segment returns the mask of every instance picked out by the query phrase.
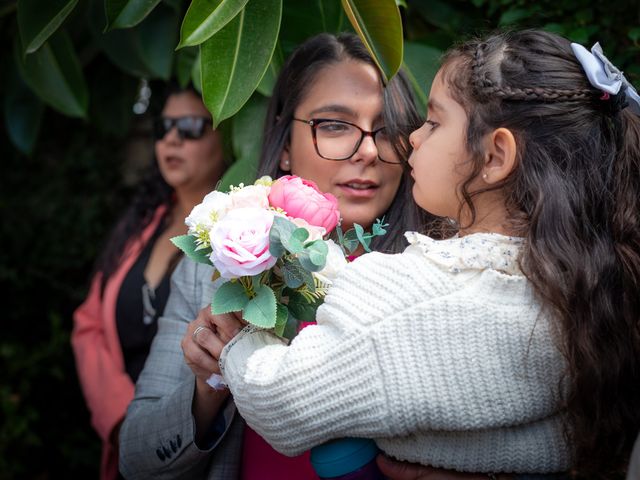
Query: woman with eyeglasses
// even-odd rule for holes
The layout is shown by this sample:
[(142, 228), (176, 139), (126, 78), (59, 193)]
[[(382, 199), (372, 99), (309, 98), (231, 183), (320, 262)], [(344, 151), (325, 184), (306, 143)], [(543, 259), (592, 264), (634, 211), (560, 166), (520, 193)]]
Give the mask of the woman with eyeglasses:
[(163, 312), (169, 293), (169, 278), (181, 256), (169, 238), (186, 232), (184, 218), (206, 193), (213, 189), (226, 168), (220, 132), (213, 129), (210, 115), (196, 91), (173, 87), (164, 104), (161, 116), (154, 124), (155, 144), (155, 159), (146, 178), (142, 181), (131, 204), (113, 230), (97, 262), (89, 293), (84, 302), (74, 313), (74, 327), (71, 339), (79, 378), (91, 416), (92, 423), (103, 443), (100, 477), (105, 480), (118, 478), (118, 433), (128, 405), (134, 396), (134, 385), (144, 364), (157, 329), (157, 319)]
[[(265, 122), (263, 145), (258, 176), (294, 174), (316, 182), (321, 190), (332, 193), (339, 199), (344, 229), (357, 222), (366, 228), (383, 215), (390, 225), (387, 235), (375, 239), (372, 247), (378, 251), (399, 252), (405, 248), (404, 230), (423, 230), (430, 225), (430, 218), (419, 215), (411, 196), (412, 183), (404, 162), (408, 155), (408, 133), (421, 121), (414, 106), (412, 92), (403, 74), (399, 74), (384, 88), (377, 68), (357, 36), (349, 34), (337, 36), (322, 34), (305, 41), (289, 58), (283, 67), (273, 91)], [(128, 410), (120, 435), (121, 448), (120, 469), (127, 479), (163, 478), (269, 480), (293, 480), (318, 479), (310, 465), (308, 452), (293, 459), (279, 454), (246, 425), (237, 412), (228, 390), (214, 390), (206, 382), (218, 362), (210, 353), (216, 340), (205, 328), (194, 335), (197, 326), (210, 326), (210, 303), (214, 288), (211, 267), (185, 259), (177, 268), (172, 278), (171, 293), (147, 362), (136, 385), (135, 397)], [(442, 479), (487, 478), (431, 471)], [(389, 470), (404, 475), (405, 466), (391, 463)]]

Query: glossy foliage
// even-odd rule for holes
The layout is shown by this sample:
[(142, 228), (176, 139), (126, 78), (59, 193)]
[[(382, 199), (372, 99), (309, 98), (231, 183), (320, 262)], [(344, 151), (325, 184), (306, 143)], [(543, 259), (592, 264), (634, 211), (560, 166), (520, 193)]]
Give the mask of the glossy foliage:
[[(89, 423), (89, 417), (77, 381), (69, 340), (72, 312), (85, 295), (91, 267), (110, 226), (126, 204), (139, 171), (152, 160), (150, 117), (158, 111), (165, 80), (174, 76), (183, 85), (192, 82), (208, 96), (209, 83), (200, 81), (203, 69), (200, 46), (212, 40), (248, 5), (272, 0), (222, 1), (155, 0), (151, 1), (59, 0), (6, 0), (0, 3), (0, 82), (2, 117), (0, 128), (0, 286), (3, 292), (3, 318), (0, 339), (0, 479), (97, 478), (100, 443)], [(483, 31), (510, 26), (544, 27), (588, 46), (600, 40), (606, 53), (634, 84), (640, 88), (640, 8), (637, 1), (595, 2), (588, 0), (392, 0), (370, 7), (376, 9), (398, 3), (404, 40), (402, 62), (423, 106), (441, 52), (454, 42)], [(220, 188), (254, 179), (266, 106), (275, 78), (287, 55), (304, 39), (319, 32), (355, 31), (340, 0), (282, 0), (282, 12), (275, 44), (256, 65), (249, 82), (238, 76), (228, 88), (237, 96), (233, 109), (230, 102), (218, 104), (220, 126), (226, 138), (230, 157), (236, 158)], [(218, 19), (209, 27), (207, 11), (194, 6), (227, 7), (229, 22)], [(372, 39), (381, 38), (367, 19), (376, 12), (361, 13)], [(228, 45), (237, 45), (238, 39), (230, 36)], [(191, 5), (194, 17), (187, 20)], [(377, 45), (380, 52), (391, 47)], [(363, 2), (350, 2), (362, 9)]]

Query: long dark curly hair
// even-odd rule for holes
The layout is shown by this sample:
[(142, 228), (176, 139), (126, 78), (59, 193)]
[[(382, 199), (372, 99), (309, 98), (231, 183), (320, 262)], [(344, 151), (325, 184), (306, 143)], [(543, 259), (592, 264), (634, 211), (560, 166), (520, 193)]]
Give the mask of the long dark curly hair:
[[(174, 190), (163, 178), (155, 156), (137, 186), (130, 203), (110, 233), (101, 254), (98, 258), (93, 271), (101, 273), (101, 290), (103, 291), (108, 280), (118, 267), (127, 244), (140, 238), (144, 230), (152, 221), (155, 211), (162, 205), (166, 206), (169, 212), (174, 202)], [(190, 92), (199, 97), (201, 95), (190, 85), (182, 88), (173, 80), (167, 84), (161, 93), (162, 101), (157, 103), (154, 109), (159, 110), (171, 95), (186, 92)], [(178, 257), (170, 263), (170, 270), (177, 262)], [(159, 112), (153, 111), (152, 116), (159, 115)]]
[[(348, 33), (337, 35), (322, 33), (307, 40), (292, 53), (281, 70), (271, 98), (265, 120), (264, 139), (258, 175), (267, 175), (276, 178), (285, 174), (279, 167), (282, 152), (289, 140), (294, 111), (305, 96), (317, 74), (329, 65), (350, 59), (360, 61), (378, 68), (362, 42), (357, 35)], [(386, 235), (374, 238), (371, 246), (375, 251), (398, 252), (404, 249), (406, 244), (402, 234), (408, 230), (424, 231), (432, 228), (433, 217), (416, 206), (412, 198), (412, 180), (405, 162), (403, 176), (397, 193), (385, 216), (390, 225)], [(386, 128), (400, 157), (407, 160), (409, 153), (409, 134), (421, 124), (421, 118), (417, 110), (411, 87), (404, 73), (400, 71), (384, 88), (383, 97), (384, 101), (383, 114)], [(449, 228), (446, 233), (437, 232), (438, 235), (448, 235)]]
[(624, 470), (640, 426), (640, 120), (626, 108), (624, 90), (608, 99), (590, 84), (567, 39), (541, 31), (531, 30), (496, 34), (484, 39), (470, 41), (448, 52), (443, 63), (443, 78), (468, 115), (467, 146), (474, 172), (463, 185), (464, 204), (476, 219), (472, 198), (480, 192), (468, 192), (471, 181), (480, 174), (483, 164), (482, 137), (498, 127), (509, 128), (518, 143), (517, 166), (508, 178), (490, 189), (502, 189), (507, 204), (511, 225), (516, 233), (528, 239), (520, 264), (539, 297), (557, 323), (558, 344), (567, 361), (567, 373), (560, 388), (567, 416), (566, 434), (575, 452), (574, 464), (577, 475), (588, 479), (607, 478)]

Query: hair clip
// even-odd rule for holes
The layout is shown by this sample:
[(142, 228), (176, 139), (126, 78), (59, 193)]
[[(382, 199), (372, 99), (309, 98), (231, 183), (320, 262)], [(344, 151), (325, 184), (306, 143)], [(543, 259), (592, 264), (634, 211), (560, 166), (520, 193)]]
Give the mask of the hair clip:
[(598, 41), (592, 48), (590, 53), (586, 48), (579, 44), (575, 43), (571, 43), (571, 47), (573, 52), (583, 68), (591, 85), (603, 92), (601, 100), (606, 100), (610, 98), (610, 95), (616, 95), (623, 90), (629, 107), (633, 113), (640, 116), (640, 97), (635, 89), (625, 77), (621, 71), (610, 62), (604, 54)]

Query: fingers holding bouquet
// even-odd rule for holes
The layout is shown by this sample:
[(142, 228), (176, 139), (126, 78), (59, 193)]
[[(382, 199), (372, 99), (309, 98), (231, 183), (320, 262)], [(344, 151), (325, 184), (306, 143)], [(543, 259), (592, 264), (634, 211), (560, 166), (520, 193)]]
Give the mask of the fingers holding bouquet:
[(199, 313), (195, 320), (190, 323), (182, 340), (182, 347), (186, 362), (196, 376), (204, 380), (208, 379), (212, 373), (219, 373), (218, 360), (224, 346), (247, 324), (241, 318), (239, 313), (213, 314), (210, 307), (204, 307)]

